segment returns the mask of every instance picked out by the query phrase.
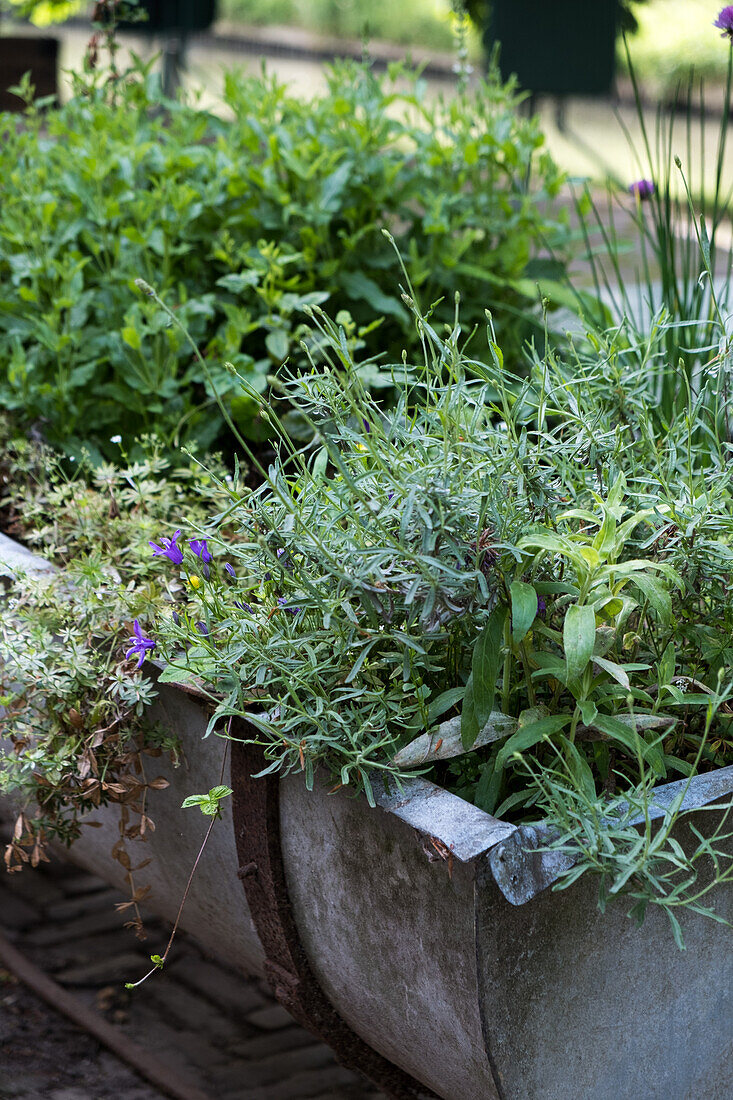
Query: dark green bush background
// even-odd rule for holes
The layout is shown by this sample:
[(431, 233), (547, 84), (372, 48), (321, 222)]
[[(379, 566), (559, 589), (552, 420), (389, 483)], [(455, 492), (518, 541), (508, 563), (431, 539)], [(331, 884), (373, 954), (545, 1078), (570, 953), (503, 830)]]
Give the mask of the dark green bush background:
[(224, 118), (184, 103), (162, 103), (153, 75), (140, 69), (111, 91), (80, 80), (73, 101), (44, 115), (0, 116), (0, 403), (21, 423), (35, 425), (48, 441), (73, 453), (83, 442), (109, 455), (109, 436), (155, 431), (170, 445), (194, 440), (206, 448), (221, 438), (223, 422), (212, 393), (180, 332), (134, 288), (134, 278), (145, 278), (179, 314), (208, 360), (217, 389), (225, 395), (240, 430), (257, 439), (255, 408), (222, 365), (229, 360), (258, 391), (286, 357), (302, 363), (303, 305), (326, 302), (331, 316), (347, 309), (346, 334), (389, 363), (417, 338), (398, 292), (404, 280), (383, 226), (393, 233), (423, 308), (443, 296), (434, 318), (452, 319), (454, 290), (461, 289), (463, 328), (484, 322), (484, 307), (495, 308), (505, 353), (515, 355), (532, 329), (536, 274), (549, 268), (533, 259), (551, 237), (557, 245), (565, 231), (545, 213), (562, 180), (546, 153), (536, 123), (518, 113), (515, 93), (492, 74), (476, 93), (430, 102), (418, 75), (397, 67), (381, 79), (363, 66), (341, 62), (329, 71), (328, 89), (311, 101), (302, 100), (271, 78), (226, 77)]

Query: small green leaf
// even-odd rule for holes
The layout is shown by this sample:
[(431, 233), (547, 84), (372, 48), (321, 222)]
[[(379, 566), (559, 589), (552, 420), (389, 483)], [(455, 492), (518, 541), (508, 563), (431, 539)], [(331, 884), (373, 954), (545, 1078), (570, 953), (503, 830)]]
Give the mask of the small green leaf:
[(281, 328), (268, 333), (265, 339), (265, 343), (268, 351), (275, 361), (279, 363), (283, 362), (287, 357), (289, 349), (289, 337), (287, 332)]
[(126, 344), (135, 350), (140, 351), (142, 344), (138, 331), (132, 326), (126, 326), (122, 331), (121, 335)]
[(209, 797), (213, 800), (220, 801), (220, 800), (233, 794), (232, 788), (222, 785), (212, 788), (209, 792)]
[(205, 804), (208, 800), (208, 796), (204, 795), (192, 795), (186, 797), (182, 803), (180, 808), (188, 808)]

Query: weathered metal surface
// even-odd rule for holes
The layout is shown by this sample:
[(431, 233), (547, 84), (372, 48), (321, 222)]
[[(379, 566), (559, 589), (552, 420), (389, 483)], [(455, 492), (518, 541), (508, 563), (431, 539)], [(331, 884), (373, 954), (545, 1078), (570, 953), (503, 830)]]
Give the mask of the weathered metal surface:
[[(679, 913), (687, 947), (683, 953), (675, 947), (666, 915), (651, 905), (641, 929), (626, 916), (630, 903), (619, 900), (600, 913), (597, 903), (598, 882), (586, 875), (565, 891), (544, 891), (522, 906), (509, 905), (498, 888), (489, 861), (481, 861), (476, 880), (476, 944), (480, 1001), (486, 1047), (490, 1052), (504, 1100), (729, 1100), (733, 1095), (733, 939), (730, 929), (694, 913)], [(721, 916), (733, 920), (733, 886), (727, 884), (707, 899)], [(705, 810), (692, 819), (703, 832), (710, 832), (717, 814)], [(684, 828), (674, 834), (684, 843)]]
[[(475, 952), (473, 897), (476, 862), (451, 856), (451, 845), (460, 846), (460, 827), (453, 837), (444, 822), (429, 824), (427, 833), (440, 833), (444, 843), (442, 854), (421, 834), (390, 810), (369, 810), (364, 800), (343, 789), (329, 795), (321, 784), (309, 793), (298, 774), (281, 781), (281, 834), (288, 889), (299, 933), (312, 967), (326, 994), (352, 1028), (385, 1056), (448, 1100), (499, 1100), (481, 1035)], [(421, 815), (426, 805), (441, 804), (437, 796), (419, 799)], [(459, 812), (467, 805), (447, 794)]]
[[(573, 866), (576, 860), (559, 852), (542, 850), (560, 835), (558, 831), (543, 824), (518, 827), (507, 839), (493, 848), (488, 858), (496, 881), (505, 897), (514, 905), (523, 905), (558, 879), (563, 872)], [(733, 765), (716, 771), (699, 775), (690, 780), (684, 779), (657, 787), (649, 807), (648, 817), (653, 820), (662, 817), (684, 791), (681, 809), (690, 810), (710, 804), (733, 793)], [(631, 824), (640, 824), (646, 819), (641, 815), (631, 819)]]
[[(178, 768), (164, 756), (154, 759), (143, 757), (148, 780), (161, 775), (171, 783), (167, 789), (150, 791), (146, 809), (155, 824), (155, 832), (147, 831), (146, 842), (128, 841), (128, 851), (133, 865), (150, 856), (153, 862), (135, 874), (136, 887), (152, 887), (144, 906), (165, 919), (173, 920), (208, 823), (196, 808), (181, 810), (181, 803), (187, 795), (204, 791), (221, 782), (230, 784), (229, 765), (220, 780), (225, 743), (215, 735), (203, 740), (208, 715), (201, 704), (171, 685), (158, 685), (159, 694), (150, 715), (180, 740), (184, 755)], [(181, 920), (181, 927), (195, 936), (214, 956), (226, 956), (231, 965), (248, 974), (263, 974), (264, 955), (236, 874), (238, 863), (232, 820), (231, 800), (225, 799), (221, 804), (222, 820), (216, 823), (196, 872)], [(120, 808), (111, 804), (89, 816), (88, 821), (99, 827), (84, 827), (81, 836), (68, 852), (74, 861), (126, 893), (123, 867), (112, 859), (112, 849), (119, 839)]]
[[(461, 716), (447, 720), (436, 727), (432, 733), (422, 734), (399, 751), (394, 758), (394, 762), (398, 767), (407, 769), (440, 760), (453, 758), (467, 751), (462, 742), (461, 731)], [(517, 720), (497, 711), (491, 714), (488, 721), (479, 732), (471, 748), (475, 749), (509, 736), (517, 730), (518, 726)]]
[(466, 862), (489, 850), (500, 841), (504, 840), (516, 830), (516, 826), (493, 817), (473, 805), (428, 781), (416, 778), (403, 781), (400, 788), (394, 781), (390, 783), (389, 791), (374, 791), (378, 806), (428, 837), (436, 838), (459, 860)]
[(0, 576), (12, 576), (19, 571), (37, 574), (52, 572), (55, 568), (52, 564), (6, 536), (0, 533)]
[(232, 725), (232, 756), (231, 779), (234, 790), (234, 827), (239, 859), (238, 876), (242, 882), (251, 914), (266, 956), (264, 970), (276, 998), (302, 1025), (329, 1044), (342, 1064), (365, 1074), (393, 1100), (416, 1100), (434, 1095), (374, 1050), (349, 1027), (327, 998), (314, 974), (302, 945), (288, 895), (280, 833), (280, 782), (277, 776), (252, 777), (263, 768), (262, 752), (242, 742), (257, 732), (240, 720)]

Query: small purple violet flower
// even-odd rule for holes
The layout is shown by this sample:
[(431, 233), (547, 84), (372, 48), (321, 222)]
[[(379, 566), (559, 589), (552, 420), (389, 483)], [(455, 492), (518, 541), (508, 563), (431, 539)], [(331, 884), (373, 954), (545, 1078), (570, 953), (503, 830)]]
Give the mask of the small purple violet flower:
[(253, 609), (248, 603), (235, 600), (233, 605), (250, 614), (254, 613)]
[(236, 579), (236, 572), (233, 566), (227, 561), (224, 566), (225, 570), (231, 577)]
[(283, 597), (278, 597), (278, 606), (288, 611), (292, 614), (297, 614), (301, 609), (297, 607), (288, 606), (287, 598)]
[(140, 668), (144, 662), (147, 651), (152, 650), (156, 645), (155, 641), (144, 636), (137, 619), (135, 619), (133, 625), (133, 634), (129, 639), (131, 645), (125, 655), (128, 660), (134, 655), (138, 656), (138, 661), (137, 668)]
[(181, 530), (177, 530), (174, 534), (172, 538), (161, 537), (160, 541), (162, 545), (160, 546), (150, 540), (149, 545), (153, 548), (154, 556), (162, 555), (167, 556), (172, 563), (177, 565), (183, 563), (183, 554), (181, 548), (177, 545), (177, 541), (181, 535)]
[(209, 632), (208, 628), (203, 621), (197, 621), (195, 625), (198, 631), (204, 636), (208, 636)]
[(733, 5), (728, 5), (721, 10), (713, 25), (722, 31), (722, 37), (727, 37), (733, 41)]
[(651, 198), (655, 193), (655, 183), (651, 180), (645, 179), (641, 179), (630, 184), (628, 189), (630, 194), (636, 197), (641, 201), (645, 201)]

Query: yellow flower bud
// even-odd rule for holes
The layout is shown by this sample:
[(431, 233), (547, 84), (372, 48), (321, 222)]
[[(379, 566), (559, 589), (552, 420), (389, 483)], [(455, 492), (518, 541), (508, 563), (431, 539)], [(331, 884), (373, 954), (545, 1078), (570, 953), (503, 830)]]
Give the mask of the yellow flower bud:
[(201, 580), (198, 576), (194, 574), (189, 577), (189, 583), (191, 588), (195, 590), (199, 588), (201, 584)]

